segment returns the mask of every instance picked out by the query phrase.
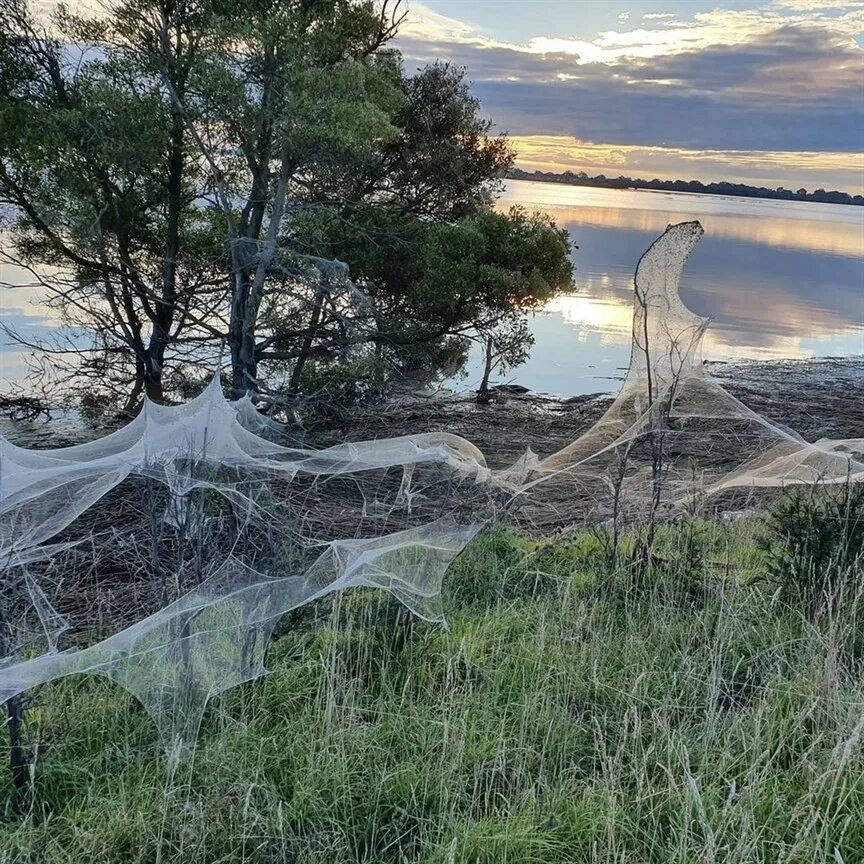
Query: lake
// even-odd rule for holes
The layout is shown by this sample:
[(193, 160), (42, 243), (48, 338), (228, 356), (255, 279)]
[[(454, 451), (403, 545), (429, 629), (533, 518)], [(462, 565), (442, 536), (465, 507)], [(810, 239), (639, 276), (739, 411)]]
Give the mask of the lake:
[[(846, 356), (864, 353), (864, 207), (633, 190), (613, 190), (524, 181), (509, 181), (500, 206), (519, 204), (530, 210), (545, 210), (569, 230), (578, 250), (574, 252), (576, 291), (555, 301), (531, 321), (536, 340), (530, 360), (498, 380), (516, 382), (539, 391), (573, 395), (614, 389), (628, 363), (633, 272), (641, 254), (669, 223), (699, 218), (707, 232), (689, 261), (682, 282), (683, 299), (696, 313), (713, 318), (705, 343), (706, 357), (719, 360)], [(0, 282), (17, 286), (0, 288), (0, 319), (30, 337), (44, 335), (56, 325), (26, 273), (0, 263)], [(0, 344), (0, 379), (17, 380), (24, 372), (24, 356), (16, 346)], [(480, 377), (480, 358), (473, 353), (464, 377), (450, 384), (458, 389), (475, 387)]]
[[(498, 378), (545, 392), (573, 395), (615, 389), (629, 358), (633, 272), (642, 253), (669, 224), (698, 218), (706, 231), (684, 270), (681, 294), (692, 311), (712, 319), (705, 341), (705, 356), (717, 360), (799, 358), (864, 354), (864, 207), (633, 190), (615, 190), (525, 181), (509, 181), (500, 206), (517, 205), (550, 213), (580, 248), (574, 252), (576, 292), (559, 298), (531, 321), (536, 340), (530, 361)], [(475, 351), (457, 387), (475, 387), (481, 376), (481, 359)]]

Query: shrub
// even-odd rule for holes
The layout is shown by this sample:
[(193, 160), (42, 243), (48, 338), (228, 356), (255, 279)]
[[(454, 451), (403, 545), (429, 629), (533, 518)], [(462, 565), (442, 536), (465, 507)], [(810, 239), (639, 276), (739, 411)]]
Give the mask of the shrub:
[(801, 602), (811, 610), (818, 608), (852, 580), (862, 577), (864, 561), (864, 485), (848, 483), (830, 491), (822, 489), (797, 490), (783, 497), (767, 518), (767, 534), (759, 541), (766, 563), (767, 577), (779, 584), (788, 598)]

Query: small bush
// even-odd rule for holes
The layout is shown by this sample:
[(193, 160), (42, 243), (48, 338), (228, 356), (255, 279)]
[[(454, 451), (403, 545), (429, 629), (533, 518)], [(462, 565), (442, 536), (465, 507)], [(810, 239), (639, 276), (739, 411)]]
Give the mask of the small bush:
[(832, 491), (797, 490), (784, 497), (767, 518), (768, 533), (759, 542), (766, 561), (767, 576), (781, 586), (788, 599), (799, 601), (812, 610), (821, 606), (852, 580), (862, 578), (864, 570), (864, 485), (848, 483)]

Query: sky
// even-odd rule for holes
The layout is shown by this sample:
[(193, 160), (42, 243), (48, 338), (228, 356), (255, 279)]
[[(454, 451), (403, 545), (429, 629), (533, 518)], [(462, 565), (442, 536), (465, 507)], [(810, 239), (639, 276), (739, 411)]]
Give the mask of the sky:
[(409, 70), (439, 58), (466, 67), (473, 91), (498, 130), (509, 132), (517, 151), (517, 165), (527, 170), (565, 171), (650, 178), (725, 180), (777, 187), (838, 189), (856, 194), (864, 193), (864, 0), (521, 0), (408, 0), (408, 17), (397, 40)]

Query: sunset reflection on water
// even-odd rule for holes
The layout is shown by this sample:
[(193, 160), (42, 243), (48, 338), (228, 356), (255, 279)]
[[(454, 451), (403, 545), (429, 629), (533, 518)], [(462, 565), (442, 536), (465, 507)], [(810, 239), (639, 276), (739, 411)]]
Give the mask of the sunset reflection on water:
[[(683, 299), (694, 312), (713, 319), (704, 343), (708, 359), (760, 359), (864, 354), (864, 207), (643, 191), (571, 187), (558, 184), (510, 181), (498, 206), (521, 206), (550, 213), (570, 234), (578, 250), (574, 251), (576, 293), (558, 297), (530, 322), (536, 339), (529, 361), (499, 380), (516, 381), (535, 390), (571, 395), (614, 389), (628, 363), (632, 309), (632, 279), (639, 257), (668, 224), (699, 218), (707, 232), (686, 266), (681, 287)], [(49, 336), (61, 322), (41, 300), (33, 275), (3, 262), (0, 266), (0, 321), (34, 339)], [(22, 379), (26, 353), (5, 338), (0, 349), (0, 379)], [(474, 353), (463, 377), (447, 384), (471, 388), (480, 380), (481, 359)]]
[[(498, 206), (522, 205), (526, 210), (544, 210), (569, 231), (575, 245), (576, 293), (557, 298), (531, 322), (536, 341), (530, 360), (504, 377), (541, 391), (572, 394), (611, 389), (608, 379), (620, 377), (628, 362), (632, 306), (632, 279), (639, 257), (668, 224), (698, 218), (706, 229), (705, 237), (692, 255), (682, 279), (682, 297), (695, 312), (712, 319), (704, 344), (708, 359), (762, 359), (864, 354), (864, 208), (847, 206), (629, 190), (610, 190), (511, 180)], [(471, 386), (479, 368), (479, 358), (473, 356), (461, 386)]]

